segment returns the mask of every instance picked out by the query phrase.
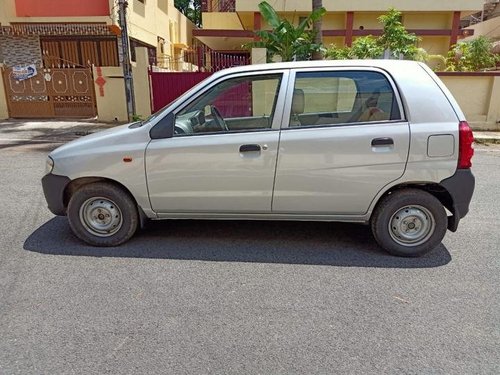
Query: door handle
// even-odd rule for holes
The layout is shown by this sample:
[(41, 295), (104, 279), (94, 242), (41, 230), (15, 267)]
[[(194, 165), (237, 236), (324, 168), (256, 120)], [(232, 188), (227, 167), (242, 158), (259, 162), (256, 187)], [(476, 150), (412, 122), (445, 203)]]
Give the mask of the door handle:
[(257, 152), (261, 151), (261, 146), (257, 144), (246, 144), (240, 146), (239, 151), (240, 153), (247, 152)]
[(374, 146), (387, 146), (394, 145), (394, 141), (392, 138), (388, 137), (383, 137), (379, 138), (376, 138), (371, 141), (371, 145)]

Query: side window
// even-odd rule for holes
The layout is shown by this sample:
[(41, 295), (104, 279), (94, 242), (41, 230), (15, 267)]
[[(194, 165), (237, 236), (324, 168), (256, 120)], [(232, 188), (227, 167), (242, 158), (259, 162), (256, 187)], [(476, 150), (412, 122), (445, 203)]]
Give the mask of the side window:
[(368, 71), (353, 71), (339, 72), (300, 72), (296, 74), (290, 117), (290, 126), (305, 126), (328, 125), (395, 120), (400, 120), (401, 116), (394, 92), (386, 77), (380, 73)]
[(176, 116), (175, 123), (174, 136), (239, 131), (250, 131), (271, 128), (276, 103), (279, 92), (282, 74), (278, 74), (268, 75), (252, 76), (233, 78), (221, 82), (183, 109)]

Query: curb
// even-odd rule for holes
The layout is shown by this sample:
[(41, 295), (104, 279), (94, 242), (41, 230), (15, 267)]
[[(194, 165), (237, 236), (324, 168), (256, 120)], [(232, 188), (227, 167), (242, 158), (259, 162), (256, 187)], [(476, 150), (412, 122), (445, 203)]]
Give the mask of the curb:
[(496, 131), (473, 131), (474, 141), (477, 144), (500, 144), (500, 132)]
[(474, 143), (479, 144), (500, 144), (500, 138), (482, 137), (478, 137), (474, 139)]

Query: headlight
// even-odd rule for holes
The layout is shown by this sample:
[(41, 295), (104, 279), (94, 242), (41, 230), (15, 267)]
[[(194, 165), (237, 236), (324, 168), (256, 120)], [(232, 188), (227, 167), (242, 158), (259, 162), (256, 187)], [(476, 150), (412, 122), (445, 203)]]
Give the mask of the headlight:
[(45, 174), (48, 174), (52, 172), (54, 166), (54, 162), (52, 158), (49, 155), (46, 160), (45, 167)]

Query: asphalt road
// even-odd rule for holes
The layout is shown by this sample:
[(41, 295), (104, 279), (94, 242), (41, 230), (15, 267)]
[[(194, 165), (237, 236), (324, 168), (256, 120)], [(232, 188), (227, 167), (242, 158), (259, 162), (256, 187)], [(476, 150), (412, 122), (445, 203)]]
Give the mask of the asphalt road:
[(442, 245), (423, 258), (409, 259), (390, 257), (376, 246), (367, 226), (321, 223), (184, 221), (155, 223), (120, 248), (100, 249), (85, 246), (71, 235), (66, 219), (56, 218), (46, 209), (40, 184), (46, 151), (55, 146), (42, 140), (30, 144), (10, 140), (0, 147), (0, 374), (406, 374), (500, 374), (500, 230), (500, 146), (478, 147), (474, 161), (477, 186), (470, 213), (461, 223), (458, 233), (448, 233)]

